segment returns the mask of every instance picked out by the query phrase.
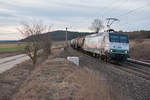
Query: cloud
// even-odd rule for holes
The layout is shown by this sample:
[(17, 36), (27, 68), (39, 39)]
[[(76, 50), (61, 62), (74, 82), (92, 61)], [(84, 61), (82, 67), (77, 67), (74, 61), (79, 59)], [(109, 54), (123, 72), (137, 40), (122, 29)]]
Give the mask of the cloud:
[[(10, 0), (8, 1), (0, 0), (0, 29), (0, 33), (7, 32), (8, 30), (8, 33), (15, 32), (12, 30), (16, 30), (15, 28), (13, 29), (8, 28), (8, 29), (5, 27), (10, 27), (14, 26), (18, 27), (20, 22), (23, 21), (28, 21), (32, 19), (41, 20), (42, 20), (47, 24), (53, 24), (53, 29), (62, 29), (66, 27), (67, 26), (71, 27), (72, 30), (83, 31), (89, 31), (88, 28), (93, 20), (96, 18), (100, 18), (104, 20), (108, 17), (116, 17), (120, 19), (121, 21), (117, 24), (119, 25), (114, 25), (114, 27), (117, 26), (117, 29), (130, 30), (143, 29), (149, 29), (149, 25), (150, 19), (146, 18), (150, 15), (149, 10), (150, 12), (150, 6), (147, 6), (141, 9), (136, 10), (136, 11), (129, 14), (128, 15), (120, 16), (136, 8), (140, 7), (149, 3), (149, 0), (97, 0), (47, 0)], [(142, 25), (143, 25), (147, 26), (144, 28)], [(142, 21), (145, 20), (145, 17), (147, 21)], [(143, 24), (139, 26), (140, 23)], [(126, 23), (128, 24), (123, 24)], [(4, 28), (3, 30), (1, 29)]]

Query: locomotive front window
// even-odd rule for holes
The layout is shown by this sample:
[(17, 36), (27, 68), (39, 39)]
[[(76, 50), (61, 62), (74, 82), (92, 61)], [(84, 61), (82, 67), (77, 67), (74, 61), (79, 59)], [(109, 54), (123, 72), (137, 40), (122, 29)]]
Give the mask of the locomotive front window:
[(123, 43), (128, 43), (129, 41), (128, 42), (128, 37), (125, 35), (120, 35), (120, 42)]
[(110, 42), (119, 42), (119, 35), (110, 35)]
[(119, 34), (120, 33), (115, 34), (111, 33), (110, 36), (110, 42), (114, 42), (127, 43), (129, 42), (128, 37), (127, 35)]

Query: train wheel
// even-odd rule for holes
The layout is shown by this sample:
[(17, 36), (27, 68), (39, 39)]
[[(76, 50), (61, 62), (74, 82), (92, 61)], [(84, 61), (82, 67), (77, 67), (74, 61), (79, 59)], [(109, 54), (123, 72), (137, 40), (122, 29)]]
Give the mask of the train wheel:
[(92, 56), (95, 57), (95, 53), (93, 53)]
[(104, 62), (108, 63), (107, 62), (107, 56), (104, 57)]
[(106, 55), (106, 62), (109, 62), (110, 60), (110, 59), (109, 55)]
[(105, 60), (105, 56), (103, 55), (100, 56), (100, 57), (103, 62)]
[(96, 58), (99, 58), (99, 54), (96, 54)]
[(96, 58), (97, 58), (97, 54), (95, 53), (92, 55)]

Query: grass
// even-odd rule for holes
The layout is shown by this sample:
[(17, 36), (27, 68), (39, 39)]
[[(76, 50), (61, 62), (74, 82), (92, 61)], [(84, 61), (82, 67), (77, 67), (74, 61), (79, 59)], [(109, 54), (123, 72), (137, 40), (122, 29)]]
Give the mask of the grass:
[(23, 51), (24, 49), (24, 47), (17, 47), (15, 48), (4, 48), (0, 49), (0, 52), (12, 52), (19, 51)]
[(75, 71), (74, 72), (70, 78), (70, 79), (74, 85), (74, 86), (79, 87), (76, 92), (74, 97), (75, 99), (76, 100), (109, 100), (110, 98), (110, 96), (109, 91), (110, 93), (109, 87), (105, 79), (102, 78), (99, 74), (99, 73), (88, 68), (80, 68)]
[(70, 63), (66, 62), (67, 61), (63, 58), (57, 58), (55, 59), (49, 59), (43, 63), (32, 72), (31, 75), (24, 83), (17, 94), (15, 95), (13, 100), (21, 100), (25, 98), (27, 100), (37, 100), (38, 98), (41, 100), (109, 100), (109, 87), (105, 80), (104, 79), (100, 77), (99, 73), (87, 68), (79, 68)]
[(131, 41), (130, 44), (130, 54), (131, 58), (133, 58), (141, 60), (150, 60), (150, 54), (149, 56), (150, 52), (150, 40), (146, 39), (148, 40), (144, 40), (141, 42), (135, 41)]
[(25, 43), (0, 43), (0, 53), (10, 52), (23, 51), (25, 46)]

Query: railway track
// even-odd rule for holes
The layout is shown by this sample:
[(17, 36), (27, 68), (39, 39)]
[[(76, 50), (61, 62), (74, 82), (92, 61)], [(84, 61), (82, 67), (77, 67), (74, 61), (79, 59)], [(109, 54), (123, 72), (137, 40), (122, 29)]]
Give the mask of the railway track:
[[(120, 64), (112, 63), (108, 63), (116, 66), (112, 66), (120, 70), (127, 72), (136, 76), (137, 77), (138, 77), (142, 78), (146, 80), (150, 80), (150, 64), (146, 62), (138, 61), (137, 60), (129, 61), (132, 59), (128, 60), (124, 63), (118, 63)], [(101, 60), (94, 57), (86, 53), (84, 53), (80, 51), (84, 56), (89, 57), (93, 59), (96, 59), (91, 62), (96, 63), (100, 61), (103, 62)]]
[[(142, 68), (136, 67), (140, 65), (138, 65), (133, 63), (132, 64), (129, 62), (125, 62), (125, 63), (117, 65), (116, 67), (131, 74), (133, 74), (138, 77), (142, 78), (146, 80), (150, 80), (150, 72), (147, 70)], [(145, 67), (144, 65), (143, 67)]]

